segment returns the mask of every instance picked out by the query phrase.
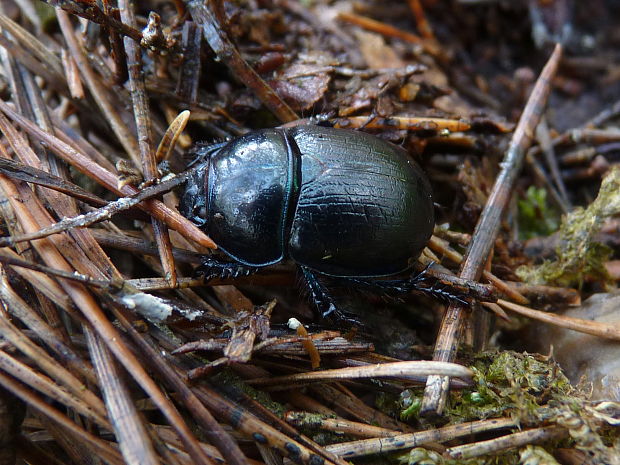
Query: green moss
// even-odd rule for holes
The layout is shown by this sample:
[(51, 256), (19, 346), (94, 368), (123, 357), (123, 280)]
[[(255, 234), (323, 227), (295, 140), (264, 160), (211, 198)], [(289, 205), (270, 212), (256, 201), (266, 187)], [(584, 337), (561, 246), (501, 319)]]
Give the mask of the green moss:
[(40, 21), (41, 27), (44, 31), (49, 32), (56, 26), (56, 16), (55, 9), (47, 3), (41, 2), (34, 2), (33, 6)]
[(387, 415), (393, 417), (397, 417), (401, 415), (403, 408), (406, 408), (405, 404), (406, 400), (401, 399), (404, 394), (406, 396), (409, 391), (405, 389), (400, 396), (393, 393), (383, 392), (378, 392), (375, 398), (375, 407)]
[(550, 207), (547, 201), (547, 191), (543, 188), (538, 188), (534, 186), (530, 186), (527, 190), (524, 199), (518, 201), (519, 235), (521, 239), (529, 239), (534, 237), (545, 236), (551, 234), (557, 230), (560, 222), (560, 215), (558, 211)]
[(565, 287), (575, 285), (581, 286), (586, 278), (606, 282), (611, 282), (604, 265), (611, 255), (611, 250), (604, 245), (594, 241), (594, 237), (600, 230), (604, 221), (611, 216), (620, 213), (620, 167), (614, 167), (608, 173), (603, 180), (597, 197), (586, 209), (578, 208), (565, 216), (560, 227), (558, 245), (556, 249), (556, 259), (552, 261), (545, 261), (541, 266), (522, 266), (516, 272), (522, 280), (534, 284), (551, 284)]
[(398, 462), (403, 465), (515, 465), (520, 463), (518, 456), (515, 452), (510, 452), (496, 455), (464, 460), (463, 459), (455, 460), (446, 458), (436, 452), (421, 447), (412, 449), (408, 454), (403, 454), (398, 457)]
[(408, 394), (403, 397), (403, 406), (407, 405), (406, 406), (400, 415), (400, 418), (405, 421), (418, 417), (422, 404), (422, 395), (415, 395), (413, 391), (404, 391)]
[[(508, 351), (501, 352), (491, 351), (474, 355), (469, 366), (475, 372), (473, 388), (451, 391), (446, 413), (450, 424), (509, 415), (517, 416), (520, 420), (528, 422), (539, 420), (543, 407), (549, 400), (570, 398), (573, 388), (556, 364), (539, 356)], [(421, 420), (418, 415), (423, 389), (408, 389), (401, 397), (401, 419), (406, 420)]]
[(465, 421), (507, 415), (518, 416), (520, 420), (529, 422), (538, 418), (539, 409), (550, 399), (569, 395), (572, 391), (570, 383), (555, 363), (533, 355), (505, 351), (503, 352), (485, 352), (475, 356), (472, 368), (475, 372), (475, 389), (469, 389), (456, 393), (450, 407), (451, 414)]
[(520, 462), (524, 465), (559, 465), (559, 464), (552, 455), (551, 455), (543, 448), (539, 446), (529, 445), (520, 450)]
[(439, 453), (429, 450), (422, 448), (414, 448), (407, 455), (402, 457), (401, 463), (409, 465), (437, 465), (447, 463), (444, 459)]
[[(585, 394), (573, 388), (556, 363), (543, 356), (507, 351), (490, 351), (471, 355), (468, 364), (474, 372), (474, 386), (468, 389), (452, 390), (443, 417), (435, 422), (418, 417), (418, 411), (414, 407), (424, 393), (422, 388), (408, 390), (407, 394), (400, 397), (405, 400), (400, 418), (425, 424), (429, 427), (437, 427), (469, 421), (509, 416), (515, 419), (525, 428), (556, 424), (569, 429), (570, 437), (547, 445), (549, 447), (574, 447), (586, 451), (602, 463), (614, 454), (613, 444), (620, 443), (620, 430), (614, 426), (615, 412), (620, 411), (620, 406), (611, 402), (604, 414), (601, 409), (594, 411)], [(413, 464), (440, 464), (444, 465), (467, 464), (471, 465), (486, 464), (553, 464), (544, 450), (539, 448), (515, 450), (493, 457), (485, 456), (466, 461), (452, 461), (440, 458), (422, 447), (399, 457), (400, 463)]]
[(233, 392), (235, 391), (242, 392), (269, 410), (276, 415), (282, 418), (287, 410), (285, 406), (273, 400), (267, 392), (258, 390), (244, 382), (244, 380), (237, 376), (232, 370), (226, 369), (212, 377), (215, 385), (226, 386), (226, 390)]

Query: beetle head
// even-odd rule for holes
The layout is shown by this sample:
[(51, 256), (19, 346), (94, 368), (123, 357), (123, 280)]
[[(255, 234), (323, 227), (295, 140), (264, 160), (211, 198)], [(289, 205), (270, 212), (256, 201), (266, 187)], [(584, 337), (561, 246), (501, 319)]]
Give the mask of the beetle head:
[(188, 165), (196, 169), (189, 178), (186, 183), (185, 189), (181, 196), (180, 203), (178, 208), (180, 213), (201, 228), (206, 223), (206, 179), (211, 157), (221, 149), (227, 142), (222, 143), (212, 144), (207, 144), (198, 143), (190, 153), (193, 157), (193, 161)]
[(209, 165), (208, 160), (201, 162), (186, 182), (185, 189), (182, 194), (180, 199), (180, 203), (178, 207), (179, 212), (199, 227), (203, 226), (206, 220), (206, 203), (205, 180), (206, 173)]

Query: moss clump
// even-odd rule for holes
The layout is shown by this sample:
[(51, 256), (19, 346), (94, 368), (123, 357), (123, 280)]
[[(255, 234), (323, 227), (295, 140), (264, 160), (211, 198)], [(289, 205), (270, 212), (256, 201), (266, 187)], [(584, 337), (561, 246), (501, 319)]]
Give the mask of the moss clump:
[(586, 209), (577, 208), (563, 218), (559, 233), (560, 237), (556, 252), (557, 259), (550, 261), (546, 261), (538, 266), (522, 266), (516, 272), (522, 280), (534, 284), (552, 284), (566, 287), (574, 285), (580, 286), (586, 278), (607, 282), (609, 278), (604, 265), (611, 255), (611, 250), (604, 245), (594, 241), (594, 237), (600, 230), (604, 220), (620, 212), (620, 167), (613, 167), (603, 179), (597, 198)]
[(402, 456), (400, 462), (404, 464), (411, 465), (435, 465), (444, 464), (445, 462), (442, 456), (438, 453), (434, 451), (429, 450), (422, 448), (413, 448), (406, 456)]
[(543, 448), (539, 446), (529, 445), (520, 451), (520, 462), (524, 465), (560, 465), (551, 454), (550, 454)]
[(402, 416), (404, 408), (406, 410), (409, 405), (409, 400), (406, 396), (413, 391), (408, 390), (404, 390), (399, 397), (399, 395), (393, 393), (383, 392), (378, 392), (375, 398), (375, 407), (385, 414), (394, 418)]
[[(595, 463), (615, 463), (609, 459), (617, 455), (615, 447), (620, 443), (620, 435), (617, 427), (620, 423), (616, 418), (620, 413), (620, 404), (608, 402), (596, 405), (590, 404), (583, 393), (572, 387), (557, 364), (543, 356), (507, 351), (490, 351), (472, 355), (468, 364), (475, 373), (473, 387), (451, 392), (444, 416), (432, 426), (444, 426), (446, 422), (453, 424), (476, 420), (509, 416), (517, 420), (522, 427), (538, 427), (554, 424), (567, 428), (570, 438), (561, 442), (562, 447), (575, 447), (588, 453)], [(539, 448), (523, 448), (493, 457), (482, 457), (466, 461), (452, 461), (441, 458), (433, 462), (435, 455), (424, 449), (398, 457), (402, 464), (484, 464), (554, 463), (545, 461), (544, 450)], [(421, 389), (408, 390), (407, 395), (400, 395), (404, 400), (401, 418), (425, 423), (429, 426), (429, 421), (418, 417), (418, 411), (413, 407), (424, 393)]]
[[(473, 355), (469, 366), (475, 372), (473, 388), (451, 391), (449, 400), (445, 414), (451, 424), (509, 415), (518, 416), (519, 420), (527, 422), (540, 420), (540, 409), (550, 401), (570, 398), (573, 389), (568, 380), (557, 365), (541, 356), (507, 351), (489, 351)], [(421, 420), (418, 415), (423, 389), (407, 389), (401, 396), (401, 419), (410, 421)]]
[(457, 392), (451, 397), (448, 413), (454, 420), (469, 421), (508, 415), (518, 416), (521, 421), (531, 422), (539, 418), (539, 409), (553, 399), (569, 396), (573, 389), (567, 379), (556, 364), (539, 356), (508, 351), (494, 352), (475, 354), (471, 368), (475, 371), (475, 387)]
[(547, 191), (543, 188), (538, 188), (535, 186), (530, 186), (527, 190), (524, 199), (518, 201), (519, 225), (519, 235), (521, 239), (529, 239), (535, 237), (550, 235), (557, 230), (560, 222), (560, 217), (559, 213), (548, 205), (547, 198)]
[(519, 463), (517, 453), (511, 452), (482, 458), (468, 459), (449, 459), (444, 457), (438, 453), (421, 447), (412, 449), (408, 454), (399, 455), (398, 462), (403, 465), (514, 465)]
[(350, 441), (356, 439), (356, 438), (343, 433), (331, 430), (322, 430), (324, 421), (328, 419), (333, 419), (337, 416), (305, 412), (294, 412), (295, 423), (295, 427), (305, 435), (309, 437), (319, 445), (324, 445), (337, 443), (345, 441)]
[(405, 390), (401, 395), (400, 402), (403, 409), (400, 414), (400, 418), (404, 421), (412, 420), (418, 417), (422, 404), (422, 397), (421, 393), (416, 390)]
[(287, 410), (285, 406), (273, 400), (267, 392), (258, 390), (246, 383), (231, 370), (226, 369), (211, 378), (221, 386), (226, 386), (227, 394), (233, 398), (241, 392), (251, 398), (276, 415), (282, 418)]

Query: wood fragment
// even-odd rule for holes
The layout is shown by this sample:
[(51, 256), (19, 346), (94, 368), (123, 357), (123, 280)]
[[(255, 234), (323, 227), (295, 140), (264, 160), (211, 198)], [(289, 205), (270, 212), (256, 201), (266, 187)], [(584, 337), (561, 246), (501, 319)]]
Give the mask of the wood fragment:
[(408, 449), (432, 442), (442, 442), (481, 432), (498, 430), (513, 427), (517, 425), (516, 421), (508, 418), (503, 419), (483, 420), (413, 433), (405, 434), (384, 438), (362, 440), (345, 443), (331, 445), (326, 448), (331, 451), (345, 458), (349, 458), (387, 452), (397, 450)]
[[(127, 59), (127, 66), (136, 126), (142, 171), (147, 183), (157, 182), (159, 176), (151, 126), (151, 118), (144, 80), (141, 51), (137, 44), (130, 38), (125, 38), (124, 43)], [(166, 225), (158, 219), (152, 218), (151, 223), (165, 277), (170, 281), (172, 287), (176, 286), (177, 274), (172, 254), (172, 246)], [(136, 25), (133, 0), (119, 0), (119, 6), (122, 22), (132, 27)], [(148, 42), (148, 46), (155, 46), (159, 41), (152, 37)], [(145, 34), (142, 41), (146, 40)]]
[(426, 39), (412, 33), (404, 31), (384, 23), (352, 13), (344, 12), (340, 12), (338, 16), (342, 20), (359, 26), (365, 29), (391, 37), (397, 38), (420, 46), (431, 55), (443, 61), (447, 59), (447, 56), (436, 41), (432, 39)]
[(616, 325), (587, 320), (540, 311), (500, 299), (497, 303), (505, 309), (536, 320), (584, 333), (611, 340), (620, 340), (620, 328)]
[(287, 376), (254, 379), (248, 381), (249, 385), (270, 386), (276, 389), (291, 389), (294, 384), (314, 382), (337, 381), (350, 379), (384, 377), (430, 376), (445, 372), (444, 376), (453, 376), (468, 380), (474, 374), (468, 368), (452, 363), (439, 363), (423, 361), (407, 361), (381, 364), (372, 366), (355, 367), (303, 373)]
[(424, 10), (423, 6), (420, 0), (408, 0), (408, 4), (411, 11), (415, 19), (417, 27), (420, 33), (424, 38), (428, 39), (435, 40), (435, 37), (430, 24), (427, 19)]
[(138, 414), (127, 387), (116, 364), (107, 348), (98, 338), (92, 330), (85, 326), (85, 333), (91, 356), (99, 381), (110, 416), (115, 419), (113, 423), (113, 429), (121, 451), (127, 462), (137, 461), (142, 464), (151, 465), (156, 465), (161, 463), (156, 453), (145, 426), (143, 417)]
[(568, 436), (568, 432), (565, 428), (557, 426), (549, 426), (520, 432), (498, 438), (471, 444), (453, 447), (447, 450), (448, 457), (458, 460), (464, 460), (487, 454), (496, 453), (525, 445), (555, 440)]
[(176, 87), (176, 92), (180, 100), (192, 104), (196, 102), (198, 90), (200, 74), (200, 67), (201, 63), (200, 59), (202, 32), (195, 23), (191, 21), (186, 21), (183, 26), (181, 42), (181, 47), (183, 51), (183, 60), (177, 82)]
[(364, 423), (349, 421), (350, 420), (331, 418), (320, 418), (313, 414), (308, 414), (304, 412), (287, 411), (285, 415), (285, 420), (291, 424), (300, 427), (325, 430), (340, 434), (345, 434), (357, 437), (367, 438), (380, 437), (392, 437), (400, 435), (401, 432), (375, 426), (368, 425)]

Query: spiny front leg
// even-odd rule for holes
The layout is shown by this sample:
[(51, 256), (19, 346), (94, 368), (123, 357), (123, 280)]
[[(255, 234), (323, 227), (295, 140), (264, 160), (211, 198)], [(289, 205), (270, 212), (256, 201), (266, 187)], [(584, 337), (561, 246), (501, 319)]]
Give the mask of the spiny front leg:
[(256, 267), (251, 267), (235, 262), (227, 262), (208, 256), (203, 257), (201, 265), (199, 265), (195, 271), (195, 274), (199, 276), (203, 275), (205, 282), (215, 278), (219, 278), (223, 279), (228, 278), (235, 278), (243, 276), (248, 276), (257, 272), (260, 269)]

